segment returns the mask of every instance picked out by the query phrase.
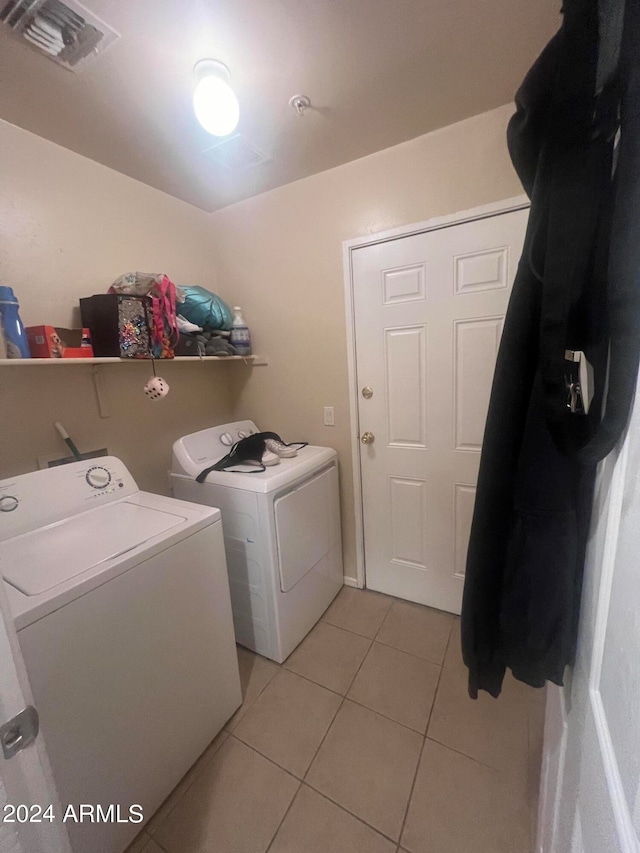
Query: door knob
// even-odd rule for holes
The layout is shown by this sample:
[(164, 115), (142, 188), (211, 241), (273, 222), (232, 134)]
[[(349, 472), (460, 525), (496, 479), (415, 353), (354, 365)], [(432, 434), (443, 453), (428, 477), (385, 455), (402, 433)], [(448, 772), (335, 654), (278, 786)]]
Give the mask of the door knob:
[(375, 441), (375, 437), (373, 433), (369, 431), (366, 431), (361, 437), (361, 442), (367, 444), (371, 444)]
[(373, 389), (369, 386), (365, 386), (362, 390), (362, 396), (366, 399), (370, 399), (373, 395)]

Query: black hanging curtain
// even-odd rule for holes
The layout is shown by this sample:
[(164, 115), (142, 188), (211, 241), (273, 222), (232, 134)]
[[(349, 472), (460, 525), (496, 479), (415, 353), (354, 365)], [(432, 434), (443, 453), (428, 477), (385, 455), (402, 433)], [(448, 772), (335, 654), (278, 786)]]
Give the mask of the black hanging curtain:
[(469, 693), (474, 699), (480, 689), (498, 697), (507, 666), (519, 680), (541, 688), (547, 679), (562, 685), (565, 666), (574, 661), (584, 560), (597, 463), (614, 448), (626, 426), (636, 386), (640, 348), (640, 0), (565, 0), (562, 26), (531, 68), (516, 95), (516, 112), (508, 127), (508, 150), (531, 204), (526, 237), (505, 322), (488, 413), (468, 555), (462, 615), (463, 658), (469, 669)]

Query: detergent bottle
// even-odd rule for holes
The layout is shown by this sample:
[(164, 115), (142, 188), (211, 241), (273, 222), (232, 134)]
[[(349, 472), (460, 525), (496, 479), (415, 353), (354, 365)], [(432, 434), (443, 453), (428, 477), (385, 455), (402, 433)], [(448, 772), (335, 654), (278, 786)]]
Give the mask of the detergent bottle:
[(234, 315), (230, 335), (230, 343), (234, 346), (237, 351), (238, 355), (247, 356), (251, 354), (251, 342), (249, 329), (243, 318), (241, 306), (233, 306)]
[(5, 286), (0, 286), (0, 320), (8, 358), (30, 358), (30, 352), (23, 324), (19, 315), (19, 305), (11, 287)]

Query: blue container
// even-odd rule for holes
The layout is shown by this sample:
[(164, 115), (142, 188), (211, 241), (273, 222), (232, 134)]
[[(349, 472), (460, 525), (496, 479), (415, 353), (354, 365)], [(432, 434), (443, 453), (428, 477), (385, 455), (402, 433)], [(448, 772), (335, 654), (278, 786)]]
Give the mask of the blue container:
[(30, 353), (23, 325), (19, 315), (19, 304), (11, 287), (0, 286), (0, 322), (2, 323), (7, 350), (8, 358), (30, 358)]

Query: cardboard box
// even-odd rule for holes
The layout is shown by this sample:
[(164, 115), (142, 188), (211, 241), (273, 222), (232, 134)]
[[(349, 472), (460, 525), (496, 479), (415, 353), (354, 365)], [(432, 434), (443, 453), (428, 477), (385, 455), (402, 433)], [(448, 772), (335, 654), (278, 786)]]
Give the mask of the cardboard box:
[(32, 358), (92, 358), (94, 354), (88, 328), (78, 329), (68, 329), (52, 326), (42, 325), (27, 327), (25, 330)]

